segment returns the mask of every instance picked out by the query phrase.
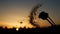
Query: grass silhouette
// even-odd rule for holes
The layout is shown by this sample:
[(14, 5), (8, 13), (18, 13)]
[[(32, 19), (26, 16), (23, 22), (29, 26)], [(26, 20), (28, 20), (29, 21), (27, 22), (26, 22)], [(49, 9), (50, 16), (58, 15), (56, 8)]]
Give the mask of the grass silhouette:
[(26, 29), (25, 27), (23, 28), (19, 28), (18, 32), (17, 30), (16, 32), (16, 28), (8, 29), (7, 28), (3, 29), (4, 28), (0, 27), (0, 32), (6, 32), (11, 33), (15, 33), (19, 32), (17, 33), (26, 32), (41, 32), (39, 33), (46, 32), (59, 32), (60, 30), (60, 25), (57, 25), (48, 27), (40, 28), (30, 28)]

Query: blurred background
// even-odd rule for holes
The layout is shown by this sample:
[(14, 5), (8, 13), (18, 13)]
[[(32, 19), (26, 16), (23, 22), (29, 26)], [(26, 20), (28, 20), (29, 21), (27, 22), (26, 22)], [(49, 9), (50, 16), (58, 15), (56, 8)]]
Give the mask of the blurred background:
[[(52, 20), (58, 25), (60, 24), (60, 0), (0, 0), (0, 26), (5, 27), (5, 26), (9, 28), (18, 27), (18, 28), (21, 27), (22, 27), (22, 28), (26, 26), (27, 29), (29, 27), (30, 28), (34, 27), (29, 23), (29, 17), (27, 16), (29, 16), (31, 11), (34, 6), (38, 4), (42, 4), (42, 7), (37, 10), (37, 19), (36, 20), (38, 25), (39, 23), (40, 27), (46, 27), (51, 25), (47, 22), (49, 21), (43, 20), (38, 18), (39, 13), (42, 11), (43, 11), (47, 12)], [(22, 22), (24, 23), (19, 23)]]

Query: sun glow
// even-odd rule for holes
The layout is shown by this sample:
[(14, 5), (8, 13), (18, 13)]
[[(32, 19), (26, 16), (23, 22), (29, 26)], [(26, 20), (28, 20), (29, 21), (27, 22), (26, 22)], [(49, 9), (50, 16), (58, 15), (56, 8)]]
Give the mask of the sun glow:
[[(33, 27), (29, 22), (27, 19), (22, 20), (20, 19), (18, 23), (18, 20), (15, 19), (10, 21), (9, 19), (10, 22), (1, 22), (0, 25), (1, 26), (4, 28), (7, 27), (8, 29), (12, 28), (16, 28), (17, 31), (18, 29), (19, 28), (24, 28), (24, 27), (28, 28), (32, 28)], [(22, 23), (19, 22), (23, 21), (22, 22)]]
[[(28, 20), (28, 18), (24, 18), (18, 19), (20, 18), (13, 18), (15, 19), (11, 19), (6, 22), (2, 22), (1, 21), (0, 26), (3, 26), (3, 28), (7, 27), (8, 29), (12, 28), (16, 28), (17, 32), (19, 29), (20, 28), (25, 28), (23, 27), (28, 28), (36, 28), (30, 24)], [(43, 23), (39, 22), (38, 25), (39, 23), (42, 28), (43, 26), (44, 25), (45, 26)], [(19, 20), (16, 20), (17, 19)], [(41, 20), (40, 19), (40, 21), (41, 21)], [(38, 22), (38, 21), (37, 20), (37, 22)], [(22, 22), (22, 23), (21, 24), (21, 22)], [(46, 26), (47, 26), (47, 25), (46, 24)]]
[(20, 28), (16, 28), (16, 31), (20, 30), (18, 29)]

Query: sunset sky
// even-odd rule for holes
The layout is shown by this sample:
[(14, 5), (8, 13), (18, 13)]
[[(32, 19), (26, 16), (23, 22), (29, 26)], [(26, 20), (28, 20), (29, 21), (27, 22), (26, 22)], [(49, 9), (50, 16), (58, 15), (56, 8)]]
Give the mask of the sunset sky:
[[(37, 13), (38, 11), (38, 15), (41, 11), (44, 11), (48, 13), (49, 13), (50, 18), (54, 21), (57, 25), (60, 24), (60, 0), (0, 0), (0, 26), (4, 26), (3, 27), (7, 26), (8, 28), (17, 27), (22, 27), (26, 26), (27, 27), (31, 27), (29, 28), (33, 27), (29, 22), (29, 17), (28, 17), (31, 11), (34, 6), (40, 3), (41, 5), (42, 3), (42, 7), (38, 9)], [(42, 27), (45, 27), (50, 25), (46, 20), (39, 19), (37, 20), (38, 24)], [(24, 23), (20, 24), (22, 23), (18, 23), (22, 21)]]

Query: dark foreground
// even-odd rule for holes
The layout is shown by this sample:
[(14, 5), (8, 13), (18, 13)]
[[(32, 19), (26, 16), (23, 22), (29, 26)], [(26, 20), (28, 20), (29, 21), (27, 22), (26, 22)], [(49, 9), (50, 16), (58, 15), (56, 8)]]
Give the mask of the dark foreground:
[(29, 32), (33, 33), (31, 32), (36, 33), (48, 33), (52, 32), (50, 33), (60, 32), (60, 25), (56, 26), (54, 26), (46, 28), (35, 28), (29, 29), (31, 28), (25, 29), (27, 28), (20, 28), (17, 32), (16, 29), (17, 28), (9, 29), (6, 28), (4, 29), (0, 27), (0, 33), (28, 33), (26, 32), (31, 33)]

